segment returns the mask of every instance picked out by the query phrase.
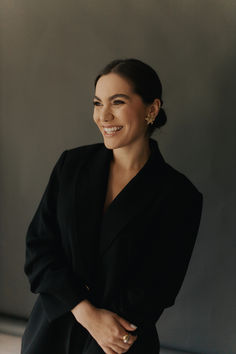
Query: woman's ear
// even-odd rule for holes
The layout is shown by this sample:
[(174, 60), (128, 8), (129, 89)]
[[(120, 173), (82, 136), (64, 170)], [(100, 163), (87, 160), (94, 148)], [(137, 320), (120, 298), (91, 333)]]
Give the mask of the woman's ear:
[(161, 103), (160, 99), (156, 98), (150, 106), (149, 110), (149, 114), (150, 114), (155, 117), (158, 115), (161, 105)]

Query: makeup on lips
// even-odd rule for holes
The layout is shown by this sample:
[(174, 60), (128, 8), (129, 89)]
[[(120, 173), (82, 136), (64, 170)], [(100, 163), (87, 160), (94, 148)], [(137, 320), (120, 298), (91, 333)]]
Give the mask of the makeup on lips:
[(113, 136), (119, 133), (119, 131), (123, 128), (122, 126), (118, 126), (104, 127), (103, 125), (104, 135), (107, 136)]

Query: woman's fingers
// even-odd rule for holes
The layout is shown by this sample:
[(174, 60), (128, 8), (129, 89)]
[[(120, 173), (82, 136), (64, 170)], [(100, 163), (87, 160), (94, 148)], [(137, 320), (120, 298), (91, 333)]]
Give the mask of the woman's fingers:
[(123, 340), (123, 336), (129, 333), (125, 333), (125, 334), (121, 336), (122, 337), (118, 339), (120, 340), (113, 343), (112, 348), (113, 350), (117, 350), (117, 353), (123, 353), (129, 350), (129, 349), (133, 344), (136, 340), (138, 335), (134, 336), (130, 334), (128, 342), (125, 343)]
[(108, 348), (113, 352), (117, 354), (127, 353), (126, 352), (131, 348), (129, 347), (125, 349), (122, 348), (114, 344), (113, 344)]
[(106, 349), (102, 348), (105, 353), (106, 354), (116, 354), (118, 353), (114, 351), (110, 348), (106, 348), (108, 349), (104, 348)]
[[(122, 347), (126, 348), (128, 344), (129, 348), (134, 342), (137, 338), (137, 335), (132, 335), (128, 333), (124, 333), (126, 334), (122, 335), (119, 341), (119, 343), (116, 342), (116, 344), (117, 344), (121, 345), (122, 343)], [(124, 342), (123, 338), (125, 335), (129, 335), (128, 341), (126, 342)]]
[(115, 353), (119, 353), (118, 354), (127, 352), (129, 349), (129, 347), (125, 349), (118, 346), (114, 344), (110, 346), (112, 347), (111, 348)]
[[(110, 342), (107, 348), (108, 351), (111, 350), (115, 352), (116, 354), (125, 353), (129, 350), (131, 346), (137, 338), (137, 336), (130, 335), (128, 342), (124, 343), (123, 340), (123, 334), (121, 337), (115, 339), (115, 338)], [(127, 334), (129, 333), (125, 333), (124, 335)]]
[[(117, 332), (114, 339), (113, 337), (113, 340), (111, 344), (111, 346), (113, 350), (117, 350), (117, 353), (124, 353), (129, 350), (129, 349), (137, 339), (137, 335), (132, 335), (132, 333), (129, 333), (125, 331), (125, 329), (129, 330), (133, 330), (137, 328), (136, 326), (132, 325), (125, 319), (116, 314), (115, 313), (115, 318), (119, 327), (118, 334)], [(128, 341), (126, 342), (125, 343), (123, 338), (128, 335)]]
[[(108, 310), (104, 309), (96, 308), (94, 315), (87, 328), (90, 333), (106, 353), (111, 354), (123, 353), (127, 352), (133, 343), (137, 339), (137, 335), (132, 335), (132, 333), (126, 332), (133, 329), (129, 322), (116, 314)], [(126, 334), (128, 337), (128, 342), (124, 343), (123, 338)]]
[(117, 352), (118, 353), (123, 353), (129, 350), (129, 349), (131, 345), (130, 343), (125, 343), (121, 340), (122, 341), (116, 342), (111, 344), (111, 348)]
[(131, 323), (122, 317), (116, 314), (116, 318), (122, 327), (123, 327), (127, 330), (130, 331), (134, 330), (133, 331), (137, 329), (137, 326)]

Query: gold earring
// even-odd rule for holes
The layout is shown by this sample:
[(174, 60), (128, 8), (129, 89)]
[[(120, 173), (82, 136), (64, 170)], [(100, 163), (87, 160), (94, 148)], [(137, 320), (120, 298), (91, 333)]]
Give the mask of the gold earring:
[(148, 123), (146, 124), (153, 124), (153, 123), (155, 119), (154, 120), (150, 114), (148, 114), (145, 118), (145, 119)]

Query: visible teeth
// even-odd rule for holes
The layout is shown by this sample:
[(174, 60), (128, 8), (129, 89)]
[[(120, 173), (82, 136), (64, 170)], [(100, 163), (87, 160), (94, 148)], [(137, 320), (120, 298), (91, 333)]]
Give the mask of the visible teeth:
[(116, 131), (122, 129), (122, 127), (114, 127), (110, 128), (105, 128), (103, 129), (107, 132), (111, 132)]

